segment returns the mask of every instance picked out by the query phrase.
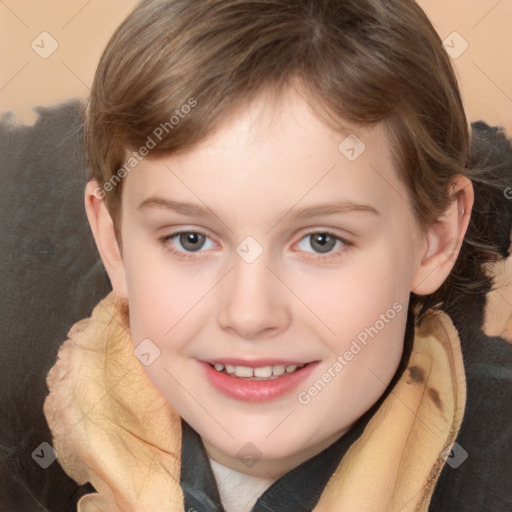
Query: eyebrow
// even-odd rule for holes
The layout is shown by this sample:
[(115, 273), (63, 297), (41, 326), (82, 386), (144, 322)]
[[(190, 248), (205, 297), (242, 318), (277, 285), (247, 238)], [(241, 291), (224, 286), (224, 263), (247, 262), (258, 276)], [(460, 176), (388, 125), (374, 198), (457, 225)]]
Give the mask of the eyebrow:
[[(212, 215), (217, 216), (211, 209), (193, 203), (176, 201), (155, 196), (143, 200), (138, 207), (137, 210), (141, 211), (151, 208), (163, 209), (173, 211), (179, 214), (190, 216), (207, 217)], [(379, 216), (379, 213), (373, 206), (356, 202), (344, 201), (329, 203), (306, 207), (292, 214), (292, 216), (298, 219), (323, 215), (329, 215), (354, 211), (358, 211), (372, 213)], [(286, 212), (282, 212), (279, 218), (283, 218), (293, 211), (293, 208)]]

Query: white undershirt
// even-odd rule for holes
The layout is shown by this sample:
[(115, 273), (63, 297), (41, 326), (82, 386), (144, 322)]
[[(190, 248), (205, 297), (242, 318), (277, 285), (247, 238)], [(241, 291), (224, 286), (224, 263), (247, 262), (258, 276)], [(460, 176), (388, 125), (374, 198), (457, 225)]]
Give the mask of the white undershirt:
[(255, 477), (251, 476), (235, 471), (220, 464), (211, 458), (209, 458), (213, 473), (214, 474), (222, 504), (226, 512), (250, 512), (255, 503), (267, 488), (271, 486), (274, 480)]

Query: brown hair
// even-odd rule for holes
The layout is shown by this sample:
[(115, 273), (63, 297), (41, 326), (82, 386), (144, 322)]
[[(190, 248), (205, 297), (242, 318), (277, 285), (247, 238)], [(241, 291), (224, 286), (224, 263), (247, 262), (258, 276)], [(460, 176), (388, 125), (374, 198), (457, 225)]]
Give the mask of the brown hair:
[[(150, 139), (156, 143), (149, 156), (185, 151), (211, 133), (223, 120), (265, 88), (277, 93), (297, 79), (305, 86), (311, 101), (322, 107), (331, 119), (365, 125), (384, 122), (391, 140), (396, 167), (408, 190), (410, 203), (420, 228), (424, 230), (441, 216), (450, 202), (450, 185), (454, 176), (461, 173), (477, 181), (479, 176), (468, 168), (469, 140), (468, 127), (454, 71), (438, 35), (423, 11), (413, 0), (147, 0), (138, 5), (113, 35), (101, 59), (95, 77), (88, 106), (86, 134), (93, 177), (98, 180), (115, 225), (119, 228), (122, 178), (130, 169), (124, 165), (131, 152), (145, 153)], [(471, 222), (458, 259), (450, 276), (439, 290), (427, 297), (411, 296), (411, 307), (418, 306), (420, 314), (430, 307), (455, 305), (462, 297), (488, 292), (490, 282), (481, 263), (504, 254), (495, 241), (481, 236), (487, 231)], [(481, 176), (484, 188), (492, 182)]]

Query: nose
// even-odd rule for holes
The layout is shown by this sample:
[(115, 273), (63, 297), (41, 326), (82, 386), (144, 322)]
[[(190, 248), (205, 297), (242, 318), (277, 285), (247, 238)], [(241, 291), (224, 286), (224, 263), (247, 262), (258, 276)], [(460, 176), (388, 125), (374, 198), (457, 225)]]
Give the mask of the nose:
[(234, 267), (224, 281), (220, 290), (218, 317), (218, 322), (221, 328), (241, 338), (252, 340), (268, 338), (275, 336), (287, 328), (291, 318), (290, 309), (287, 302), (289, 298), (285, 287), (268, 267), (268, 262), (264, 252), (254, 263), (248, 263), (236, 255), (234, 259)]

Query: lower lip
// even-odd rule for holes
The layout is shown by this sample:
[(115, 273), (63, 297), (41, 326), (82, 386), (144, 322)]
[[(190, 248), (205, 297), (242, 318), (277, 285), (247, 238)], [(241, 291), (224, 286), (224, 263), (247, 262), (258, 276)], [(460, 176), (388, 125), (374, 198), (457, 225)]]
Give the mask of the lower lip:
[(220, 392), (229, 397), (249, 402), (263, 402), (273, 400), (282, 397), (294, 389), (310, 375), (314, 368), (318, 365), (318, 361), (310, 363), (295, 372), (282, 376), (276, 379), (268, 380), (255, 381), (224, 374), (214, 369), (209, 363), (198, 361), (203, 367), (207, 377), (211, 384)]

